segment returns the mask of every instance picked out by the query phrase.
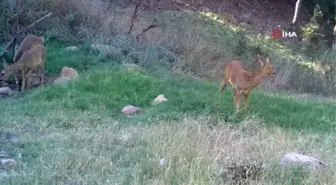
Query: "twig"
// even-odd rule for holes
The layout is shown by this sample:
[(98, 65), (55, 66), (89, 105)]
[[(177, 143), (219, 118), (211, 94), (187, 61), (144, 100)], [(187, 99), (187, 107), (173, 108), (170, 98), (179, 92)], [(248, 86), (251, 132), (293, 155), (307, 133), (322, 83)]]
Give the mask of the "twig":
[(139, 34), (136, 36), (136, 39), (139, 40), (140, 36), (141, 36), (146, 32), (151, 29), (159, 27), (158, 25), (151, 25), (145, 29)]
[(135, 23), (139, 15), (139, 14), (138, 12), (142, 2), (142, 0), (139, 0), (137, 4), (136, 5), (135, 9), (133, 13), (130, 26), (128, 31), (127, 34), (130, 34)]
[(30, 25), (24, 29), (17, 32), (16, 35), (16, 37), (19, 33), (20, 34), (24, 32), (27, 32), (29, 30), (37, 24), (43, 20), (50, 17), (52, 14), (53, 13), (48, 13), (48, 14), (42, 17), (36, 21), (34, 22)]
[(52, 14), (53, 13), (48, 13), (48, 14), (42, 17), (25, 28), (16, 32), (13, 37), (11, 41), (7, 44), (0, 54), (0, 57), (2, 57), (7, 53), (8, 53), (10, 48), (14, 43), (18, 35), (19, 35), (24, 32), (26, 32), (36, 25), (37, 24), (43, 20), (50, 17)]

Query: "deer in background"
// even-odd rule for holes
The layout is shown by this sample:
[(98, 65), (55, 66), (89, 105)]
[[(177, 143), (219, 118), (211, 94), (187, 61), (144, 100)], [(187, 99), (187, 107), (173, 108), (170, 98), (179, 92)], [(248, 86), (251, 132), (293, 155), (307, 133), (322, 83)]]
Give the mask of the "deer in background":
[(224, 80), (220, 90), (220, 94), (222, 94), (226, 86), (230, 83), (233, 89), (233, 94), (235, 107), (237, 113), (240, 109), (240, 94), (243, 93), (244, 95), (244, 102), (245, 110), (247, 110), (248, 104), (248, 97), (252, 90), (260, 84), (266, 77), (270, 76), (275, 75), (272, 62), (267, 58), (264, 62), (258, 54), (255, 58), (255, 62), (260, 62), (261, 66), (258, 71), (254, 72), (250, 72), (245, 70), (241, 60), (233, 60), (226, 64), (225, 69)]
[(35, 46), (38, 45), (43, 45), (44, 43), (44, 39), (43, 37), (39, 37), (34, 35), (27, 35), (21, 43), (18, 48), (16, 54), (15, 52), (14, 60), (13, 58), (14, 63), (18, 61), (20, 59), (24, 52), (29, 50)]
[[(23, 40), (19, 46), (17, 50), (13, 59), (14, 64), (15, 63), (20, 59), (24, 52), (28, 51), (29, 50), (35, 46), (38, 45), (43, 45), (44, 43), (44, 39), (43, 37), (39, 37), (34, 35), (27, 35)], [(15, 80), (16, 85), (18, 86), (18, 79), (16, 74), (14, 74)], [(5, 65), (7, 65), (6, 63)]]
[[(7, 65), (7, 63), (3, 63), (5, 68), (2, 72), (3, 79), (6, 81), (10, 75), (14, 74), (14, 75), (20, 71), (21, 71), (22, 77), (22, 82), (21, 91), (25, 91), (26, 80), (29, 79), (30, 76), (35, 69), (39, 66), (40, 70), (39, 69), (39, 74), (41, 78), (40, 86), (42, 86), (44, 81), (44, 70), (46, 55), (46, 50), (44, 46), (40, 45), (35, 45), (35, 46), (30, 49), (30, 50), (23, 52), (22, 56), (21, 57), (17, 62), (11, 65)], [(30, 90), (31, 86), (31, 85), (28, 81), (28, 87)]]

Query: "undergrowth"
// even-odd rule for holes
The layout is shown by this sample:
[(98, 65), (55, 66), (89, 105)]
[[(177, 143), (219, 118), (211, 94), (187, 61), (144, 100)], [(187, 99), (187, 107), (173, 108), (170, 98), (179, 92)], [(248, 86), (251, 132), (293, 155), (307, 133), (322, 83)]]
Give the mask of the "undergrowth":
[(143, 45), (139, 45), (124, 36), (130, 26), (130, 22), (134, 7), (126, 3), (122, 8), (113, 3), (97, 0), (92, 1), (82, 0), (80, 1), (25, 1), (25, 11), (20, 19), (25, 25), (34, 21), (49, 11), (55, 14), (53, 18), (38, 25), (36, 30), (31, 30), (32, 33), (75, 43), (82, 43), (89, 39), (96, 43), (103, 43), (125, 50), (133, 56), (132, 60), (141, 63), (143, 67), (150, 68), (154, 66), (171, 69), (202, 78), (220, 80), (223, 76), (224, 65), (230, 60), (237, 58), (244, 60), (245, 65), (248, 70), (255, 69), (257, 64), (253, 64), (253, 58), (257, 52), (268, 57), (273, 61), (277, 75), (274, 80), (269, 80), (261, 86), (265, 89), (276, 91), (290, 91), (298, 93), (308, 93), (331, 96), (335, 95), (335, 62), (334, 58), (335, 49), (326, 47), (322, 43), (313, 43), (305, 38), (301, 41), (296, 39), (277, 41), (269, 37), (271, 34), (258, 35), (247, 27), (233, 24), (227, 17), (213, 13), (176, 11), (146, 12), (141, 11), (133, 30), (130, 35), (135, 36), (150, 25), (158, 25), (158, 27), (150, 30), (143, 35), (140, 40)]

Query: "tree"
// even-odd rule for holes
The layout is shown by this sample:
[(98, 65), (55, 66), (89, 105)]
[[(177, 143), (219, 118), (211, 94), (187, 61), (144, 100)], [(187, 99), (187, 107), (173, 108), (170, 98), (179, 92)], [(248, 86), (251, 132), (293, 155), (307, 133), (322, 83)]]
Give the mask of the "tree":
[(300, 5), (301, 7), (302, 0), (297, 0), (295, 8), (294, 16), (293, 17), (292, 24), (295, 24), (297, 22), (297, 18), (299, 11)]

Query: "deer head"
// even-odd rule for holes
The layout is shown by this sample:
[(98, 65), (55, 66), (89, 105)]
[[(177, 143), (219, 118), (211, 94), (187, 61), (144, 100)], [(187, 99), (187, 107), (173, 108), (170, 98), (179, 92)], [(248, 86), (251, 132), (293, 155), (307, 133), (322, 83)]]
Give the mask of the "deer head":
[(4, 68), (1, 72), (1, 76), (2, 78), (1, 79), (5, 81), (8, 80), (9, 75), (10, 75), (8, 71), (8, 65), (4, 60), (3, 62), (3, 66)]
[(269, 58), (263, 59), (261, 58), (259, 54), (257, 54), (255, 58), (255, 62), (259, 62), (261, 65), (262, 72), (268, 76), (276, 75), (275, 74), (275, 73), (273, 65), (270, 59)]

